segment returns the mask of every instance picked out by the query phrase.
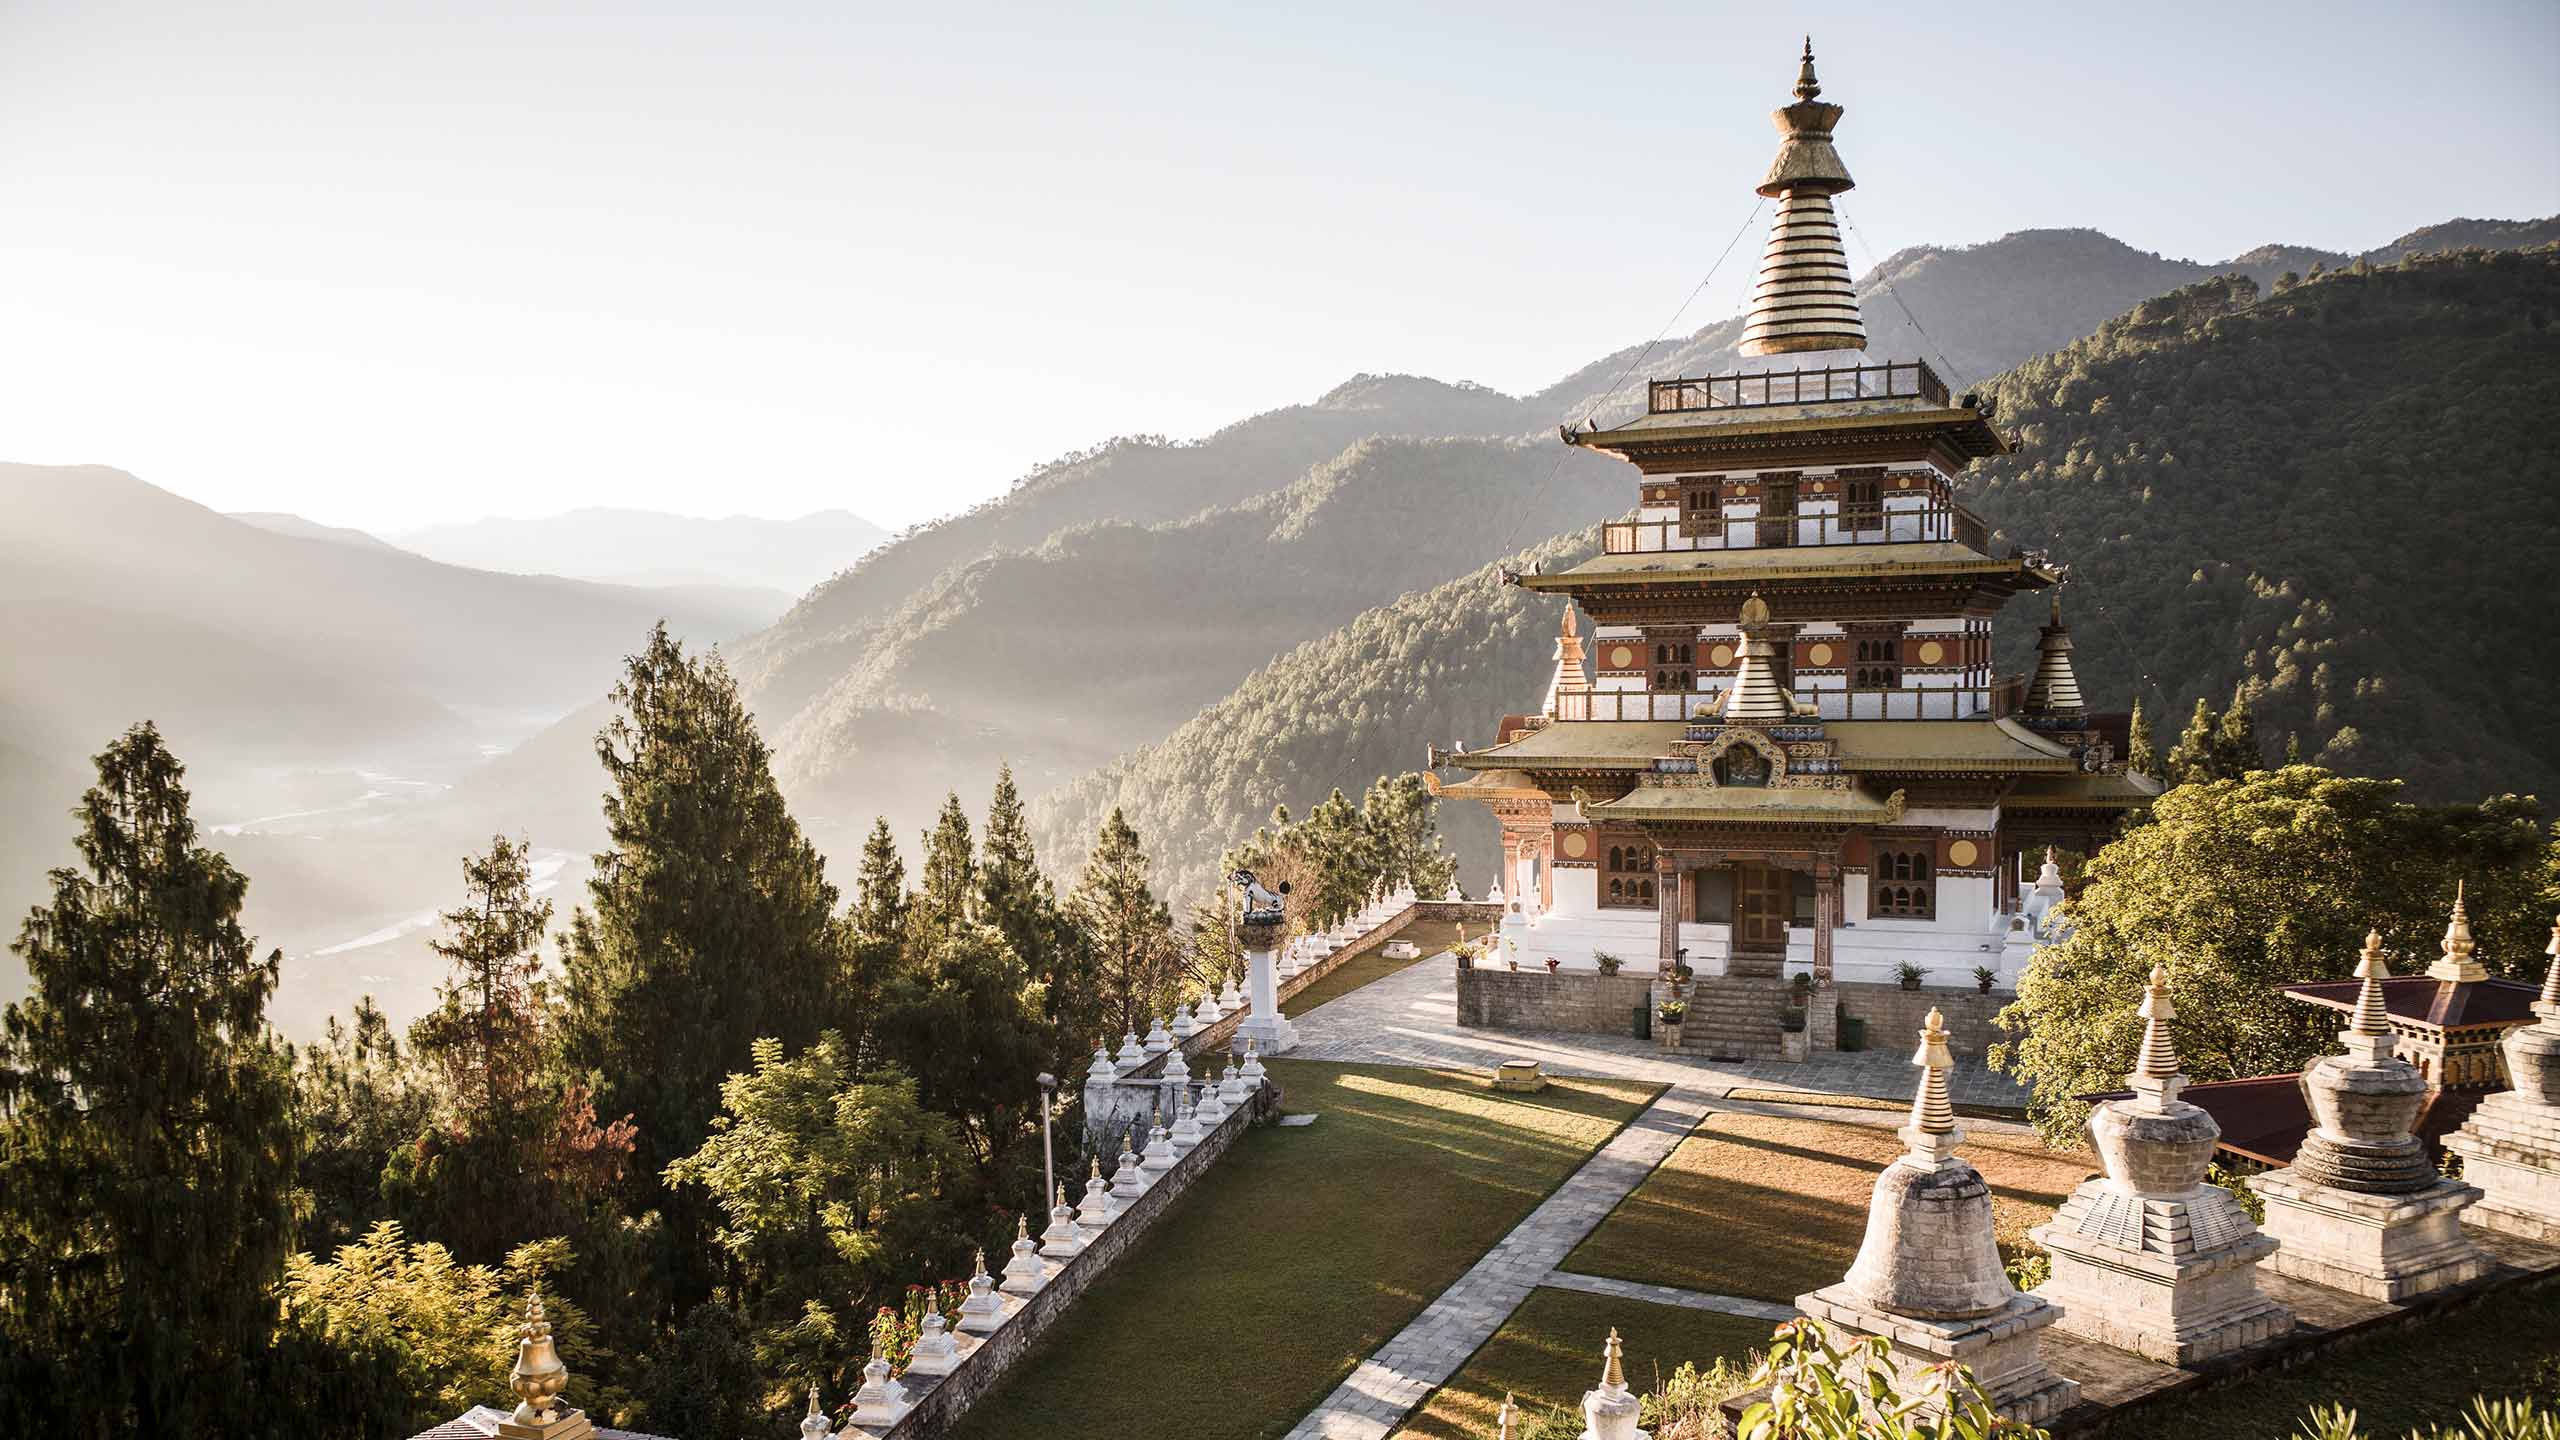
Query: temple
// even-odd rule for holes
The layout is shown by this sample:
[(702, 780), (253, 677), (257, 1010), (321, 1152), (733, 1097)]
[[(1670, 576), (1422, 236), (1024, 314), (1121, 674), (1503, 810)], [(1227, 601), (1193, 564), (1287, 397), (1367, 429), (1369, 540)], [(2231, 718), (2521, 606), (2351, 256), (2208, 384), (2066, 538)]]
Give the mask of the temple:
[[(1894, 981), (1915, 966), (1943, 984), (1970, 983), (1978, 966), (2011, 983), (2036, 942), (2022, 866), (2050, 845), (2090, 854), (2158, 787), (2123, 770), (2124, 718), (2091, 715), (2073, 669), (2071, 637), (2056, 600), (2031, 675), (1994, 674), (1992, 621), (2013, 596), (2060, 583), (2044, 558), (2001, 547), (1954, 496), (1969, 464), (2012, 448), (1976, 397), (1957, 398), (1919, 359), (1872, 362), (1832, 203), (1853, 184), (1832, 139), (1843, 108), (1822, 101), (1809, 42), (1792, 103), (1774, 114), (1783, 144), (1757, 192), (1778, 202), (1734, 374), (1651, 381), (1645, 414), (1612, 426), (1565, 431), (1566, 442), (1630, 461), (1640, 473), (1636, 510), (1604, 528), (1603, 554), (1570, 569), (1515, 578), (1526, 589), (1568, 599), (1542, 712), (1506, 717), (1490, 747), (1431, 753), (1433, 766), (1470, 772), (1439, 793), (1485, 802), (1501, 824), (1505, 943), (1527, 961), (1590, 969), (1599, 958), (1728, 981), (1703, 997), (1768, 1034), (1705, 1030), (1715, 1044), (1777, 1054), (1775, 1008), (1741, 992), (1806, 972), (1821, 991), (1838, 979)], [(1832, 1006), (1810, 1005), (1815, 1043), (1828, 1045)]]

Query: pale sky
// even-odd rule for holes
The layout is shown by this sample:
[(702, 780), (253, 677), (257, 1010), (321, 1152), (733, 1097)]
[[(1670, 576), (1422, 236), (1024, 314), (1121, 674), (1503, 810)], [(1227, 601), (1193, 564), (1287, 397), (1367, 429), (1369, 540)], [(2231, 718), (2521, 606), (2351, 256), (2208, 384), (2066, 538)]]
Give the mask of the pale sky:
[[(783, 516), (840, 505), (894, 526), (966, 507), (1049, 457), (1125, 432), (1193, 436), (1370, 371), (1407, 371), (1525, 391), (1661, 327), (1750, 209), (1807, 28), (1859, 187), (1842, 202), (1873, 254), (2049, 226), (2094, 226), (2143, 249), (2210, 261), (2271, 240), (2355, 250), (2452, 216), (2515, 218), (2560, 212), (2560, 4), (1874, 5), (1249, 5), (1147, 9), (1054, 4), (534, 7), (506, 4), (0, 2), (0, 460), (107, 463), (220, 509), (275, 509), (374, 530), (592, 504)], [(1739, 308), (1756, 233), (1682, 323), (1685, 330)]]

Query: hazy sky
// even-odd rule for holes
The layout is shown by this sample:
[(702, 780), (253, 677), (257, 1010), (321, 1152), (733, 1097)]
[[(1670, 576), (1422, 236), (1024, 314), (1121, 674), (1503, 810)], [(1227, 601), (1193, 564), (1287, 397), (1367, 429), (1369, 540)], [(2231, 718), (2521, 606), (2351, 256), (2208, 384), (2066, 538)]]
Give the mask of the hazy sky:
[[(1842, 203), (1877, 258), (1905, 244), (1980, 242), (2023, 227), (2094, 226), (2147, 250), (2211, 260), (2272, 240), (2352, 250), (2455, 215), (2517, 217), (2560, 211), (2560, 4), (2300, 5), (1252, 5), (1151, 9), (985, 4), (559, 8), (444, 0), (424, 5), (0, 0), (0, 459), (110, 463), (221, 509), (277, 509), (374, 529), (598, 503), (781, 515), (840, 505), (895, 525), (966, 506), (1048, 457), (1123, 432), (1196, 435), (1367, 371), (1411, 371), (1523, 391), (1658, 329), (1745, 216), (1808, 27), (1859, 188)], [(1738, 308), (1755, 234), (1683, 326)]]

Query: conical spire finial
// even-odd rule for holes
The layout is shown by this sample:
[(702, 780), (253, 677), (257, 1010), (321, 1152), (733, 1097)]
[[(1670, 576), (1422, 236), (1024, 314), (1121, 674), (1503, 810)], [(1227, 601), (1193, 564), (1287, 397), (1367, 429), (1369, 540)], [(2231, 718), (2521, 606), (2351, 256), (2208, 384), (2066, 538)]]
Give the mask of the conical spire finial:
[(1799, 76), (1794, 93), (1801, 101), (1813, 101), (1819, 97), (1821, 90), (1816, 74), (1813, 48), (1808, 34), (1804, 40)]
[(510, 1374), (510, 1387), (520, 1400), (510, 1420), (519, 1425), (545, 1429), (566, 1417), (555, 1402), (566, 1386), (567, 1370), (557, 1351), (552, 1331), (537, 1288), (529, 1292), (519, 1330), (519, 1345), (516, 1360)]
[(1957, 1129), (1949, 1091), (1948, 1074), (1953, 1064), (1942, 1011), (1934, 1006), (1928, 1013), (1911, 1063), (1924, 1071), (1910, 1112), (1909, 1123), (1898, 1134), (1912, 1149), (1909, 1161), (1934, 1166), (1951, 1153), (1961, 1136)]
[(2425, 972), (2433, 979), (2457, 983), (2487, 979), (2486, 967), (2476, 959), (2476, 946), (2467, 916), (2464, 881), (2457, 879), (2457, 892), (2447, 926), (2440, 942), (2440, 958)]
[(2392, 1033), (2381, 982), (2390, 976), (2378, 930), (2369, 930), (2355, 974), (2361, 982), (2349, 1029), (2349, 1034), (2370, 1037), (2389, 1037)]
[(1497, 1440), (1520, 1440), (1519, 1429), (1520, 1416), (1512, 1392), (1506, 1391), (1503, 1403), (1497, 1414)]
[(2560, 1014), (2560, 915), (2555, 915), (2550, 943), (2544, 952), (2551, 957), (2536, 1005), (2550, 1008)]
[(2185, 1082), (2169, 1023), (2177, 1014), (2169, 992), (2166, 965), (2155, 965), (2150, 973), (2144, 997), (2138, 1012), (2145, 1023), (2134, 1072), (2128, 1077), (2129, 1086), (2156, 1108), (2174, 1101)]
[(830, 1440), (832, 1425), (825, 1415), (821, 1402), (819, 1385), (813, 1380), (809, 1390), (808, 1408), (799, 1428), (803, 1440)]
[(1613, 1326), (1609, 1331), (1605, 1344), (1604, 1372), (1601, 1381), (1602, 1388), (1624, 1388), (1624, 1378), (1622, 1360), (1622, 1341), (1618, 1330)]

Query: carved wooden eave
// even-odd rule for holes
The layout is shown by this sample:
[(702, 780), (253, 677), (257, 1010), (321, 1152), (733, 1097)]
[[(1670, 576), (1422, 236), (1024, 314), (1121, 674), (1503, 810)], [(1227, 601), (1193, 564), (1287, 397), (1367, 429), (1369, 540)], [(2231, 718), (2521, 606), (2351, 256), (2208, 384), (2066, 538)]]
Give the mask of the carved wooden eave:
[(1926, 459), (1959, 474), (1975, 459), (2010, 454), (2016, 447), (1978, 409), (1953, 408), (1862, 414), (1811, 413), (1785, 416), (1743, 411), (1706, 411), (1675, 415), (1649, 415), (1612, 429), (1569, 433), (1568, 443), (1630, 462), (1647, 474), (1692, 470), (1730, 471), (1886, 464)]

